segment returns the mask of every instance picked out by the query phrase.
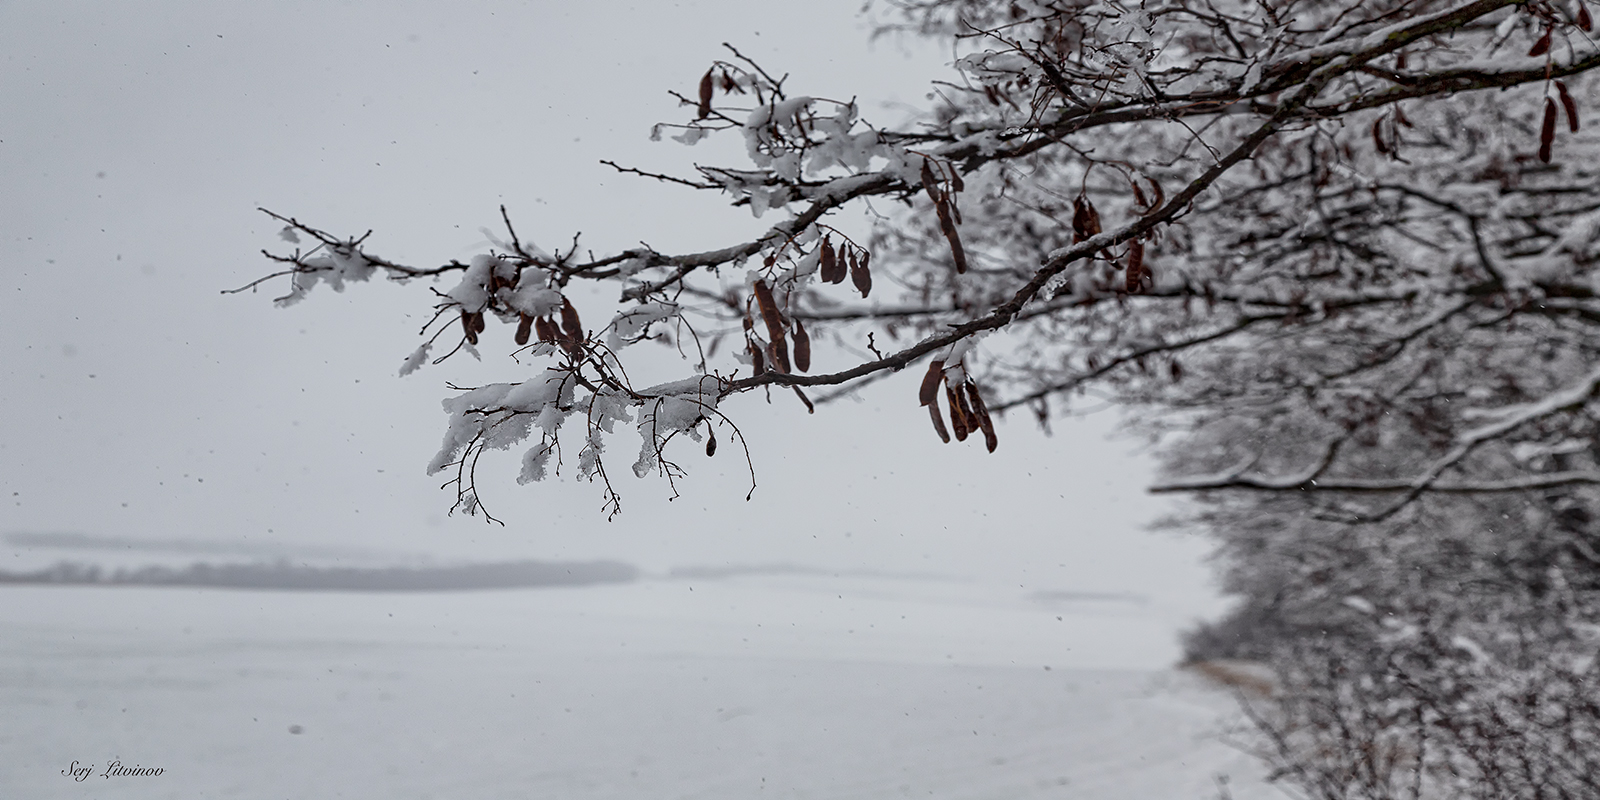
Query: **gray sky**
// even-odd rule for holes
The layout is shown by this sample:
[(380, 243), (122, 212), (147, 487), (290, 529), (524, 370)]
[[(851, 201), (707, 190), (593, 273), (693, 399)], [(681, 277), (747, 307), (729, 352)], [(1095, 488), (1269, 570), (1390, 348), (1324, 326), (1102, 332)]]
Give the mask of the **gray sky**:
[[(999, 452), (938, 444), (914, 398), (918, 373), (806, 416), (789, 395), (743, 396), (723, 405), (751, 439), (759, 489), (748, 504), (743, 459), (730, 447), (709, 462), (686, 448), (683, 497), (668, 503), (664, 481), (635, 479), (619, 461), (624, 514), (607, 523), (598, 486), (564, 480), (518, 487), (513, 453), (482, 468), (482, 495), (507, 528), (446, 514), (453, 496), (423, 471), (443, 432), (445, 384), (517, 379), (526, 372), (509, 359), (509, 331), (491, 327), (481, 366), (459, 358), (400, 380), (395, 373), (432, 309), (426, 284), (357, 286), (340, 295), (320, 287), (298, 307), (274, 309), (281, 282), (250, 296), (219, 293), (271, 271), (258, 250), (280, 244), (262, 205), (343, 236), (371, 229), (373, 252), (424, 265), (480, 252), (504, 202), (523, 237), (553, 250), (579, 231), (595, 251), (613, 252), (643, 240), (668, 253), (722, 246), (768, 225), (717, 199), (614, 174), (599, 159), (681, 173), (734, 147), (647, 141), (651, 123), (684, 119), (666, 90), (688, 93), (727, 40), (809, 95), (861, 99), (869, 120), (897, 123), (945, 60), (937, 50), (884, 40), (872, 46), (853, 0), (801, 4), (707, 0), (675, 3), (38, 3), (0, 4), (0, 258), (9, 280), (0, 303), (0, 484), (5, 494), (0, 530), (350, 546), (455, 559), (617, 557), (654, 570), (676, 565), (768, 562), (942, 572), (1039, 588), (1149, 592), (1182, 613), (1214, 610), (1198, 542), (1140, 530), (1165, 507), (1142, 491), (1151, 470), (1127, 439), (1107, 443), (1110, 415), (1060, 421), (1049, 439), (1019, 414), (1002, 424)], [(690, 374), (663, 350), (664, 378)]]

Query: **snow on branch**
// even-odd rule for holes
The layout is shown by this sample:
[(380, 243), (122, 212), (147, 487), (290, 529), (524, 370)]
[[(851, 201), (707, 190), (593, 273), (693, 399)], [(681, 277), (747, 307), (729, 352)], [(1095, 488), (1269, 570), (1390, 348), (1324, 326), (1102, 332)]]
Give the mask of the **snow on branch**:
[[(494, 321), (510, 327), (517, 354), (545, 366), (535, 379), (474, 388), (447, 402), (449, 431), (433, 470), (452, 472), (460, 508), (479, 509), (474, 473), (480, 454), (538, 438), (523, 460), (522, 481), (561, 468), (561, 439), (582, 430), (575, 475), (604, 483), (610, 513), (621, 507), (603, 458), (617, 422), (636, 424), (643, 442), (633, 472), (676, 480), (683, 468), (665, 454), (677, 437), (712, 441), (734, 394), (787, 386), (812, 410), (805, 387), (838, 387), (829, 398), (931, 359), (951, 416), (975, 431), (994, 412), (1025, 404), (1046, 420), (1051, 399), (1092, 389), (1175, 412), (1197, 431), (1240, 413), (1267, 426), (1298, 418), (1296, 452), (1321, 452), (1309, 474), (1270, 453), (1251, 476), (1204, 470), (1158, 489), (1349, 492), (1506, 491), (1581, 484), (1589, 466), (1510, 476), (1515, 459), (1477, 452), (1481, 442), (1574, 435), (1548, 426), (1582, 415), (1550, 385), (1556, 368), (1528, 375), (1531, 355), (1595, 376), (1584, 327), (1600, 320), (1593, 284), (1600, 144), (1581, 129), (1579, 100), (1600, 55), (1580, 20), (1541, 2), (1268, 3), (1060, 4), (927, 0), (902, 6), (909, 27), (954, 41), (956, 72), (934, 83), (933, 106), (917, 124), (897, 131), (870, 123), (851, 92), (801, 93), (731, 46), (680, 99), (689, 118), (657, 127), (687, 146), (713, 135), (739, 138), (746, 160), (677, 177), (606, 162), (619, 171), (726, 196), (733, 207), (778, 218), (757, 238), (674, 255), (636, 246), (597, 257), (577, 244), (547, 252), (522, 236), (500, 208), (508, 240), (473, 258), (424, 268), (398, 264), (369, 251), (368, 235), (343, 239), (272, 211), (286, 241), (311, 245), (268, 257), (285, 277), (288, 301), (369, 278), (457, 280), (435, 296), (435, 314), (401, 372), (423, 367), (439, 342), (476, 353)], [(645, 340), (678, 348), (695, 367), (685, 380), (639, 390), (626, 377)], [(584, 327), (571, 289), (577, 280), (611, 284), (619, 297), (602, 329)], [(846, 236), (836, 219), (877, 199), (904, 207), (861, 242)], [(1488, 408), (1500, 427), (1471, 427), (1460, 409)], [(1380, 455), (1412, 439), (1426, 459)], [(936, 391), (931, 407), (936, 434), (945, 435)]]

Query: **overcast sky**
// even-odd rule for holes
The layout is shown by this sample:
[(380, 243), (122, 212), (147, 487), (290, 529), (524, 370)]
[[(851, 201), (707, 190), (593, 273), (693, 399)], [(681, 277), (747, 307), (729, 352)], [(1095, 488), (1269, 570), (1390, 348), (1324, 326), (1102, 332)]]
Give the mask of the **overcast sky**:
[[(929, 571), (1055, 590), (1141, 591), (1195, 615), (1212, 609), (1200, 542), (1141, 530), (1164, 504), (1143, 492), (1151, 470), (1130, 439), (1107, 440), (1111, 414), (1058, 422), (1052, 439), (1018, 415), (1002, 423), (999, 452), (938, 443), (914, 399), (919, 371), (807, 416), (787, 394), (739, 396), (723, 406), (750, 438), (759, 486), (750, 502), (743, 458), (726, 446), (714, 461), (683, 453), (690, 474), (671, 503), (662, 482), (619, 471), (624, 513), (607, 523), (599, 487), (569, 480), (517, 486), (514, 453), (483, 466), (482, 496), (506, 527), (447, 513), (453, 496), (423, 471), (443, 434), (445, 384), (520, 379), (506, 330), (491, 326), (481, 366), (459, 358), (402, 379), (395, 374), (432, 309), (427, 285), (360, 285), (337, 295), (320, 286), (304, 304), (274, 309), (281, 282), (253, 294), (221, 294), (271, 270), (258, 251), (283, 245), (261, 205), (343, 236), (372, 230), (371, 251), (425, 266), (482, 252), (504, 202), (524, 237), (552, 250), (581, 230), (587, 247), (610, 253), (643, 241), (669, 253), (721, 247), (770, 225), (715, 198), (614, 174), (599, 159), (680, 173), (738, 148), (648, 141), (651, 123), (685, 118), (666, 90), (690, 92), (725, 40), (780, 73), (798, 93), (860, 99), (869, 120), (899, 123), (949, 59), (936, 48), (870, 38), (854, 2), (331, 3), (5, 3), (0, 8), (0, 253), (8, 279), (0, 305), (0, 483), (6, 496), (0, 531), (77, 531), (96, 535), (346, 547), (454, 559), (618, 557), (650, 570), (690, 564), (785, 562), (827, 567)], [(662, 350), (663, 375), (690, 374)]]

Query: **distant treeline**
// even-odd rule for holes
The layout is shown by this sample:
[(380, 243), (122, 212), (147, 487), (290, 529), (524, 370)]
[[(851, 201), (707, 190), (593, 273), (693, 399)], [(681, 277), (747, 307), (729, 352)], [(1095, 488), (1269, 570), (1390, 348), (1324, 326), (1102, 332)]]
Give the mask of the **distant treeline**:
[(297, 565), (284, 561), (265, 563), (220, 564), (199, 563), (179, 568), (156, 566), (110, 570), (81, 563), (63, 562), (33, 572), (0, 572), (0, 584), (144, 585), (149, 586), (185, 586), (308, 591), (438, 591), (567, 586), (634, 582), (640, 574), (632, 564), (612, 561), (570, 562), (523, 561), (436, 567), (355, 568)]

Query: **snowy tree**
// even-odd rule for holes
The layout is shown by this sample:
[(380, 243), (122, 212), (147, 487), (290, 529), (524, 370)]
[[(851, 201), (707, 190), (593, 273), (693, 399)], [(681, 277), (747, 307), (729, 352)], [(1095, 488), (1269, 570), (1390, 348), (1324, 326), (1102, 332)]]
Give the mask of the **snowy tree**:
[[(559, 438), (577, 438), (576, 475), (603, 478), (613, 511), (619, 507), (604, 448), (619, 423), (642, 438), (634, 473), (678, 475), (667, 444), (680, 436), (708, 443), (730, 421), (727, 400), (756, 389), (816, 387), (852, 388), (915, 365), (927, 369), (918, 400), (939, 437), (997, 442), (991, 414), (1024, 405), (1046, 420), (1051, 401), (1096, 387), (1165, 413), (1159, 425), (1197, 431), (1226, 444), (1159, 489), (1315, 493), (1319, 514), (1384, 519), (1429, 493), (1496, 492), (1591, 485), (1600, 478), (1579, 446), (1589, 438), (1585, 404), (1600, 380), (1583, 332), (1596, 313), (1588, 270), (1595, 253), (1592, 138), (1578, 129), (1587, 71), (1600, 62), (1585, 7), (1513, 2), (991, 2), (927, 0), (899, 3), (900, 27), (953, 41), (959, 55), (924, 119), (904, 131), (869, 124), (856, 101), (801, 94), (731, 47), (682, 98), (689, 118), (656, 128), (687, 144), (715, 135), (743, 137), (749, 162), (651, 178), (727, 195), (733, 205), (775, 220), (763, 236), (682, 255), (635, 247), (596, 257), (578, 246), (549, 252), (522, 238), (502, 208), (505, 242), (472, 259), (419, 267), (384, 259), (362, 238), (342, 238), (286, 216), (282, 236), (307, 247), (269, 254), (289, 281), (286, 305), (325, 282), (335, 289), (374, 276), (454, 282), (436, 294), (438, 317), (401, 372), (426, 364), (437, 344), (450, 354), (504, 341), (545, 365), (531, 377), (474, 388), (450, 400), (447, 440), (430, 468), (455, 474), (460, 508), (477, 510), (473, 465), (483, 450), (525, 446), (520, 481), (537, 481), (559, 465)], [(697, 348), (694, 373), (660, 386), (632, 386), (624, 364), (653, 356), (631, 346), (656, 337)], [(877, 197), (905, 206), (864, 241), (844, 236), (831, 221)], [(812, 366), (812, 340), (820, 334), (870, 346), (872, 358), (842, 364), (836, 349)], [(616, 285), (618, 307), (578, 309), (567, 291), (583, 280)]]
[[(295, 250), (267, 252), (289, 284), (281, 303), (371, 277), (435, 281), (436, 318), (401, 373), (483, 345), (512, 349), (535, 370), (449, 398), (446, 441), (429, 468), (452, 475), (459, 509), (478, 512), (475, 463), (485, 450), (523, 447), (520, 481), (538, 481), (562, 466), (562, 438), (576, 439), (575, 474), (602, 482), (612, 514), (621, 509), (606, 446), (624, 425), (638, 436), (632, 472), (675, 479), (687, 461), (673, 440), (744, 442), (733, 425), (740, 394), (790, 389), (806, 407), (910, 368), (924, 375), (906, 413), (928, 413), (933, 436), (998, 445), (994, 415), (1024, 409), (1043, 423), (1089, 390), (1125, 403), (1134, 429), (1158, 442), (1167, 473), (1155, 489), (1196, 497), (1194, 523), (1220, 537), (1227, 587), (1249, 599), (1237, 624), (1274, 634), (1201, 647), (1269, 660), (1296, 690), (1261, 718), (1266, 755), (1313, 797), (1519, 796), (1533, 786), (1551, 796), (1593, 796), (1594, 661), (1600, 570), (1595, 487), (1600, 487), (1600, 296), (1600, 140), (1580, 124), (1600, 61), (1586, 2), (1487, 0), (898, 0), (889, 27), (950, 42), (956, 57), (921, 119), (899, 130), (871, 123), (844, 86), (803, 94), (733, 47), (680, 96), (686, 115), (655, 129), (689, 146), (709, 136), (742, 138), (747, 160), (676, 176), (615, 169), (727, 197), (734, 207), (773, 222), (760, 237), (678, 254), (643, 248), (541, 250), (500, 209), (505, 241), (469, 260), (419, 266), (387, 260), (367, 244), (273, 212)], [(658, 356), (649, 339), (692, 353), (693, 373), (657, 386), (634, 386), (627, 365)], [(850, 237), (839, 220), (876, 199), (899, 205), (868, 237)], [(583, 281), (613, 286), (614, 308), (573, 296)], [(1493, 731), (1519, 730), (1529, 746), (1501, 748)]]

